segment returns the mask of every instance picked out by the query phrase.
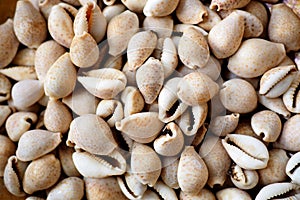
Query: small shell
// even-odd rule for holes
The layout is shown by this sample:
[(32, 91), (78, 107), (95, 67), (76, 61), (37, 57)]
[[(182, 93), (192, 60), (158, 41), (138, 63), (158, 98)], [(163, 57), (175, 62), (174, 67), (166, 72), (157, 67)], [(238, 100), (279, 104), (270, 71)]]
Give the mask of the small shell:
[(130, 199), (140, 199), (143, 195), (147, 189), (147, 185), (145, 185), (139, 182), (139, 181), (134, 175), (134, 174), (127, 172), (124, 176), (124, 178), (118, 177), (117, 178), (118, 183), (120, 187), (120, 188), (125, 196)]
[(70, 129), (68, 134), (67, 145), (70, 146), (75, 146), (75, 149), (82, 149), (89, 152), (93, 154), (102, 155), (106, 155), (112, 152), (117, 146), (112, 134), (111, 130), (108, 124), (100, 117), (94, 114), (86, 114), (76, 118), (71, 122)]
[(266, 167), (269, 159), (269, 154), (267, 149), (265, 145), (259, 140), (253, 137), (247, 135), (233, 134), (229, 134), (224, 138), (226, 139), (222, 139), (222, 143), (224, 147), (228, 154), (234, 162), (242, 168), (251, 170), (256, 169), (261, 169)]
[(225, 18), (219, 23), (214, 26), (210, 31), (208, 35), (208, 42), (211, 49), (213, 53), (216, 57), (220, 59), (222, 58), (226, 58), (232, 55), (237, 51), (241, 44), (243, 38), (245, 26), (244, 25), (244, 17), (236, 12), (232, 12), (229, 16)]
[(12, 88), (11, 93), (14, 104), (17, 107), (21, 107), (23, 108), (28, 107), (32, 105), (38, 101), (44, 94), (43, 88), (43, 84), (40, 81), (36, 80), (31, 80), (27, 79), (29, 80), (23, 80), (16, 83)]
[(199, 193), (195, 194), (187, 194), (181, 191), (180, 194), (180, 200), (216, 200), (216, 198), (214, 194), (209, 190), (204, 188), (202, 189), (201, 189)]
[(37, 79), (36, 71), (34, 66), (12, 66), (14, 67), (9, 67), (4, 69), (0, 69), (0, 73), (14, 80), (18, 81), (28, 79)]
[(163, 168), (162, 169), (161, 173), (161, 177), (165, 184), (169, 186), (169, 187), (174, 189), (178, 189), (179, 187), (177, 175), (178, 165), (179, 165), (179, 161), (178, 157), (164, 157), (162, 161)]
[(77, 72), (75, 67), (71, 61), (69, 53), (65, 53), (56, 60), (53, 64), (48, 71), (44, 81), (44, 90), (46, 95), (52, 98), (57, 99), (62, 98), (67, 96), (72, 92), (75, 87), (76, 81), (76, 76)]
[(217, 11), (226, 10), (228, 10), (236, 8), (241, 8), (247, 5), (251, 0), (212, 0), (210, 5), (209, 8), (212, 9), (217, 9)]
[(132, 172), (130, 173), (134, 174), (137, 179), (143, 184), (147, 184), (152, 187), (153, 186), (154, 186), (158, 179), (160, 175), (161, 171), (161, 163), (160, 159), (153, 149), (145, 145), (137, 143), (134, 143), (133, 146), (131, 154), (131, 166)]
[(61, 164), (63, 170), (66, 175), (71, 177), (72, 176), (79, 177), (80, 175), (80, 174), (76, 168), (73, 161), (72, 156), (72, 155), (75, 151), (74, 148), (67, 147), (65, 144), (61, 144), (58, 148), (58, 153)]
[(286, 55), (285, 50), (283, 44), (271, 42), (263, 39), (254, 38), (243, 41), (241, 45), (237, 52), (230, 58), (227, 66), (230, 71), (239, 76), (245, 78), (252, 78), (257, 77), (261, 75), (268, 70), (276, 66), (283, 60)]
[(33, 66), (34, 64), (35, 59), (36, 49), (25, 48), (20, 50), (19, 50), (12, 61), (11, 64), (15, 65), (28, 66)]
[(221, 139), (220, 139), (216, 137), (207, 137), (203, 142), (200, 148), (199, 153), (199, 154), (204, 161), (208, 169), (209, 176), (207, 182), (208, 186), (212, 188), (217, 185), (223, 186), (225, 182), (227, 177), (227, 173), (230, 167), (231, 161), (231, 160), (223, 146), (222, 147)]
[(218, 200), (242, 200), (240, 199), (246, 200), (250, 200), (252, 199), (248, 193), (247, 192), (240, 189), (231, 187), (232, 188), (227, 188), (220, 190), (216, 193), (216, 196)]
[(219, 89), (219, 87), (217, 83), (212, 80), (211, 79), (211, 78), (204, 74), (200, 72), (193, 72), (183, 77), (178, 84), (178, 87), (177, 94), (180, 100), (184, 103), (191, 106), (198, 105), (208, 102), (213, 96), (215, 96)]
[(164, 123), (159, 120), (158, 117), (158, 113), (154, 112), (142, 112), (134, 114), (133, 114), (123, 119), (119, 122), (116, 122), (115, 127), (116, 125), (116, 129), (123, 132), (132, 139), (138, 142), (143, 143), (148, 143), (154, 140), (156, 137), (160, 132), (164, 125)]
[(150, 190), (147, 190), (142, 197), (143, 200), (160, 200), (161, 199), (158, 194)]
[(170, 76), (174, 71), (176, 68), (178, 64), (178, 62), (177, 51), (174, 43), (173, 40), (169, 38), (165, 38), (163, 41), (162, 51), (161, 56), (161, 62), (163, 66), (164, 70), (164, 78), (166, 78)]
[(117, 0), (103, 0), (103, 3), (107, 6), (113, 5), (116, 1)]
[(40, 11), (46, 20), (47, 19), (48, 19), (49, 16), (52, 8), (53, 6), (61, 2), (60, 0), (41, 0), (43, 1), (38, 1), (38, 6)]
[(287, 175), (291, 178), (292, 182), (299, 185), (300, 181), (300, 175), (299, 177), (300, 171), (299, 165), (300, 161), (300, 152), (297, 152), (289, 159), (286, 165), (286, 167), (285, 171)]
[(294, 65), (290, 65), (286, 66), (281, 66), (271, 69), (264, 73), (262, 77), (261, 76), (259, 94), (262, 94), (269, 98), (275, 98), (280, 96), (287, 91), (296, 75), (295, 70), (296, 72), (296, 66)]
[(210, 123), (210, 125), (209, 127), (212, 132), (213, 133), (217, 136), (225, 136), (230, 133), (231, 133), (237, 128), (239, 121), (240, 114), (238, 113), (231, 113), (233, 114), (222, 116), (218, 116), (213, 119)]
[(7, 162), (7, 160), (11, 155), (15, 154), (16, 147), (14, 143), (6, 136), (2, 135), (0, 135), (0, 177), (3, 177), (4, 170)]
[(61, 141), (61, 133), (56, 133), (44, 130), (34, 129), (36, 130), (31, 130), (26, 132), (21, 136), (19, 141), (18, 143), (18, 147), (16, 151), (16, 155), (18, 159), (25, 162), (26, 161), (30, 161), (39, 158), (55, 149), (60, 143)]
[(207, 12), (207, 16), (205, 16), (203, 17), (203, 21), (202, 21), (198, 24), (199, 26), (200, 27), (207, 31), (210, 31), (215, 25), (221, 21), (221, 17), (213, 10), (212, 10), (207, 6), (205, 6)]
[(125, 87), (127, 82), (126, 75), (125, 77), (124, 73), (119, 70), (111, 68), (101, 68), (103, 69), (98, 69), (89, 71), (85, 73), (88, 76), (78, 76), (78, 80), (90, 93), (99, 98), (105, 99), (109, 99), (113, 98), (119, 93), (124, 90)]
[(203, 5), (201, 1), (193, 0), (181, 0), (178, 5), (176, 9), (176, 15), (180, 22), (184, 23), (185, 24), (197, 24), (203, 21), (203, 18), (208, 15), (208, 13), (205, 6)]
[(128, 10), (127, 10), (112, 18), (108, 24), (107, 29), (107, 36), (109, 47), (109, 54), (116, 56), (120, 55), (127, 47), (130, 39), (138, 30), (139, 26), (139, 22), (138, 18), (136, 14)]
[(25, 197), (18, 197), (14, 195), (9, 192), (4, 184), (3, 178), (1, 176), (0, 181), (0, 198), (2, 199), (17, 200), (25, 200)]
[(258, 136), (262, 136), (262, 140), (266, 142), (275, 142), (279, 136), (280, 135), (282, 126), (280, 117), (274, 112), (269, 110), (266, 110), (255, 113), (252, 117), (251, 120), (251, 126), (254, 131)]
[(149, 16), (145, 18), (143, 22), (143, 28), (146, 30), (150, 30), (154, 31), (157, 35), (158, 38), (162, 38), (171, 37), (174, 23), (172, 18), (171, 16), (159, 17), (153, 17)]
[(147, 1), (143, 9), (143, 12), (145, 16), (150, 16), (161, 17), (169, 15), (175, 10), (179, 2), (179, 0), (168, 0), (164, 1), (158, 0), (154, 0), (150, 1)]
[(300, 93), (298, 89), (300, 84), (300, 73), (298, 70), (296, 74), (296, 75), (288, 90), (283, 94), (283, 102), (286, 108), (291, 112), (296, 113), (300, 113), (300, 101), (299, 99)]
[(129, 69), (129, 67), (128, 62), (126, 62), (122, 69), (122, 71), (125, 75), (127, 79), (127, 85), (130, 86), (135, 86), (135, 87), (137, 86), (136, 81), (136, 71), (133, 71)]
[(177, 174), (178, 178), (178, 182), (181, 189), (184, 193), (191, 194), (195, 194), (199, 192), (205, 185), (208, 179), (208, 170), (206, 164), (192, 146), (186, 146), (181, 155), (179, 162), (178, 170)]
[(254, 188), (257, 184), (259, 180), (259, 178), (258, 173), (254, 170), (249, 170), (243, 169), (237, 165), (233, 165), (232, 167), (231, 165), (231, 174), (230, 178), (234, 185), (240, 189), (246, 190)]
[(139, 90), (135, 87), (131, 86), (127, 86), (123, 91), (121, 95), (121, 100), (124, 105), (124, 116), (127, 117), (130, 115), (141, 112), (143, 110), (144, 106), (144, 100), (142, 95)]
[(234, 78), (236, 79), (231, 79), (223, 83), (222, 88), (220, 91), (220, 99), (225, 108), (232, 112), (241, 113), (241, 114), (246, 113), (248, 113), (254, 110), (257, 106), (257, 98), (255, 90), (252, 85), (248, 82), (242, 79)]
[(281, 115), (286, 119), (290, 118), (291, 114), (289, 110), (287, 110), (286, 106), (285, 106), (281, 97), (275, 98), (268, 98), (263, 95), (259, 95), (258, 93), (258, 100), (260, 104), (261, 104), (267, 108)]
[(36, 123), (38, 118), (36, 114), (31, 112), (16, 112), (9, 116), (6, 122), (5, 126), (7, 133), (7, 134), (12, 141), (17, 142), (23, 134), (24, 133), (29, 130), (32, 125)]
[(152, 104), (158, 96), (163, 85), (164, 79), (164, 71), (162, 63), (158, 60), (152, 57), (151, 57), (137, 70), (136, 75), (136, 79), (137, 85), (147, 104)]
[(17, 4), (15, 13), (14, 18), (14, 30), (17, 37), (20, 42), (26, 46), (30, 48), (36, 48), (46, 39), (47, 33), (47, 27), (46, 22), (44, 18), (39, 11), (40, 10), (35, 9), (31, 2), (29, 1), (18, 1)]
[(299, 199), (300, 195), (298, 194), (294, 194), (288, 195), (288, 193), (293, 191), (294, 190), (296, 191), (299, 187), (298, 185), (291, 183), (286, 182), (282, 182), (280, 183), (276, 183), (270, 184), (262, 188), (257, 195), (256, 194), (255, 200), (262, 200), (276, 198), (280, 198), (281, 195), (285, 196), (286, 198), (283, 199)]
[(54, 154), (48, 154), (31, 162), (28, 166), (25, 172), (23, 180), (23, 187), (24, 191), (28, 194), (32, 194), (36, 191), (43, 190), (49, 188), (55, 184), (58, 180), (61, 174), (61, 169), (59, 159), (55, 158)]
[(14, 32), (13, 27), (13, 20), (11, 19), (7, 19), (6, 22), (0, 25), (0, 34), (2, 38), (0, 42), (0, 68), (4, 68), (6, 66), (12, 61), (16, 54), (18, 49), (19, 43), (19, 42)]
[[(0, 102), (6, 101), (6, 100), (10, 99), (11, 95), (11, 91), (12, 85), (8, 78), (7, 79), (4, 75), (0, 74)], [(25, 100), (24, 98), (23, 101)]]
[(103, 14), (106, 19), (107, 23), (114, 17), (120, 14), (125, 11), (126, 7), (122, 4), (113, 4), (115, 5), (107, 6), (102, 10)]
[(101, 100), (97, 107), (96, 114), (104, 119), (106, 118), (108, 120), (106, 120), (108, 124), (110, 127), (114, 127), (116, 122), (123, 120), (124, 115), (122, 103), (116, 100)]
[(178, 199), (174, 190), (165, 184), (160, 180), (159, 179), (153, 187), (154, 190), (158, 193), (161, 198), (162, 196), (162, 199), (167, 200), (176, 200)]
[(210, 56), (209, 47), (206, 40), (204, 36), (201, 32), (196, 29), (192, 27), (185, 29), (182, 36), (179, 41), (178, 48), (178, 54), (180, 59), (187, 67), (192, 68), (198, 68), (196, 67), (202, 68), (205, 66), (208, 61)]
[(78, 151), (74, 152), (72, 156), (74, 164), (81, 175), (88, 178), (102, 178), (115, 175), (120, 175), (125, 173), (126, 169), (126, 161), (124, 157), (116, 150), (115, 150), (110, 153), (103, 156), (89, 153), (90, 152), (84, 152)]
[(243, 38), (246, 38), (259, 37), (262, 33), (264, 29), (262, 22), (254, 15), (246, 11), (241, 10), (237, 10), (234, 12), (236, 12), (244, 18), (245, 29), (244, 30)]
[[(10, 115), (12, 111), (10, 107), (5, 105), (0, 105), (0, 126), (2, 126)], [(7, 130), (6, 130), (7, 132), (9, 131)], [(8, 135), (9, 137), (9, 134)]]
[(143, 9), (147, 1), (148, 0), (121, 0), (124, 5), (130, 10), (136, 13), (142, 13), (143, 11)]

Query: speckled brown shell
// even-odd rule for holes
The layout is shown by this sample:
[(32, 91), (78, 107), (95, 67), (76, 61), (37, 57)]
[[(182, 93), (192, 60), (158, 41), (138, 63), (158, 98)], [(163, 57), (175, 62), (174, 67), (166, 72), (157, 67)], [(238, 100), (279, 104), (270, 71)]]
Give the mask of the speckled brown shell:
[(6, 100), (10, 99), (11, 95), (12, 84), (11, 83), (8, 78), (7, 79), (4, 75), (0, 74), (0, 92), (2, 95), (0, 97), (0, 102), (6, 101)]
[[(208, 13), (205, 6), (203, 5), (201, 1), (193, 0), (181, 0), (178, 5), (176, 9), (176, 15), (180, 22), (184, 23), (185, 24), (197, 24), (203, 21), (203, 18), (208, 15)], [(193, 9), (190, 8), (192, 7)]]
[(145, 16), (152, 16), (161, 17), (166, 16), (172, 13), (176, 8), (179, 2), (179, 0), (169, 0), (163, 1), (157, 0), (153, 0), (151, 1), (147, 1), (143, 9), (143, 12)]
[(15, 153), (16, 147), (14, 143), (6, 136), (2, 135), (0, 135), (0, 177), (3, 177), (4, 171), (7, 161), (8, 158)]
[(236, 8), (240, 8), (245, 6), (252, 0), (212, 0), (210, 5), (210, 9), (217, 9), (217, 11), (224, 10), (230, 10)]

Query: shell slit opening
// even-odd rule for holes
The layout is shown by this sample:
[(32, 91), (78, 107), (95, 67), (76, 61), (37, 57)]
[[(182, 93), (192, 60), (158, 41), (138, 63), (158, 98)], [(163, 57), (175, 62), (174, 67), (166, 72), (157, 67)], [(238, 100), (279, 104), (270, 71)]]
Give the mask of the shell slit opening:
[(292, 107), (295, 108), (296, 108), (297, 101), (300, 90), (300, 82), (299, 82), (294, 92), (293, 99)]

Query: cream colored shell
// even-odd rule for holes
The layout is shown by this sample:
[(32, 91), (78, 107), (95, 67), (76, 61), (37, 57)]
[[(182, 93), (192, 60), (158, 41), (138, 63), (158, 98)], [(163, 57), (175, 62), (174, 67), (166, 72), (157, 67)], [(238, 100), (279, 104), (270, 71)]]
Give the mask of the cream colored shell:
[(292, 156), (288, 161), (286, 165), (286, 167), (285, 171), (287, 175), (291, 178), (292, 182), (299, 185), (300, 181), (299, 175), (300, 171), (299, 165), (300, 161), (300, 152), (298, 152), (293, 155)]
[(66, 144), (61, 144), (58, 148), (58, 153), (59, 159), (61, 163), (61, 166), (63, 171), (67, 176), (74, 177), (79, 177), (80, 175), (80, 174), (76, 168), (73, 161), (72, 156), (72, 155), (75, 151), (74, 148), (68, 147), (67, 148)]
[(243, 169), (237, 165), (232, 165), (231, 168), (231, 174), (230, 178), (233, 183), (237, 188), (245, 190), (251, 189), (255, 187), (258, 184), (259, 178), (258, 174), (256, 170), (249, 170)]
[(239, 200), (241, 199), (246, 200), (250, 200), (252, 199), (250, 195), (247, 192), (237, 188), (231, 187), (229, 187), (218, 191), (216, 194), (217, 199), (220, 200)]
[(197, 24), (203, 21), (203, 18), (208, 15), (208, 12), (206, 8), (201, 1), (193, 0), (181, 0), (178, 5), (176, 9), (176, 15), (180, 22), (184, 23), (185, 24)]
[(161, 17), (166, 16), (172, 13), (176, 8), (179, 2), (179, 0), (163, 0), (165, 1), (157, 0), (153, 0), (151, 1), (147, 1), (143, 9), (143, 12), (145, 16), (152, 16)]
[(107, 121), (107, 122), (110, 127), (114, 127), (116, 122), (122, 120), (124, 116), (123, 107), (123, 106), (120, 101), (114, 100), (101, 100), (97, 107), (96, 114), (97, 115), (105, 119), (106, 117)]
[(213, 133), (217, 136), (225, 136), (228, 134), (233, 132), (236, 128), (238, 126), (240, 114), (238, 113), (231, 113), (233, 114), (222, 116), (218, 116), (211, 120), (209, 127), (212, 132)]

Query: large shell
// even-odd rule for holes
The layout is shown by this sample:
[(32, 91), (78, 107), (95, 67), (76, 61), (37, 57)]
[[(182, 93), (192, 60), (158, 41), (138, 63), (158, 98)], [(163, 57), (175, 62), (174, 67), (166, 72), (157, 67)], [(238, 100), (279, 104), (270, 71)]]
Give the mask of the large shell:
[(226, 188), (218, 191), (216, 194), (217, 199), (220, 200), (242, 200), (240, 199), (246, 200), (250, 200), (252, 199), (250, 195), (247, 192), (237, 188), (231, 187), (230, 188)]
[(175, 10), (179, 2), (179, 0), (167, 0), (163, 1), (159, 0), (154, 0), (150, 1), (147, 1), (143, 9), (143, 12), (145, 16), (152, 16), (161, 17), (169, 15)]
[(217, 136), (225, 136), (230, 133), (231, 133), (235, 130), (238, 125), (239, 121), (239, 117), (240, 117), (239, 113), (231, 113), (233, 114), (222, 116), (218, 116), (213, 119), (210, 123), (210, 130)]
[(28, 79), (37, 79), (37, 77), (34, 66), (12, 66), (14, 67), (3, 68), (5, 69), (0, 69), (0, 73), (14, 80), (18, 81)]
[(240, 8), (245, 6), (252, 0), (212, 0), (210, 5), (209, 8), (212, 9), (217, 9), (217, 11), (226, 10), (230, 10), (236, 8)]
[(230, 178), (234, 185), (240, 189), (246, 190), (254, 188), (257, 184), (259, 180), (259, 178), (258, 173), (254, 170), (249, 170), (243, 169), (237, 165), (232, 165), (231, 168), (231, 174)]
[(260, 104), (261, 104), (267, 108), (281, 115), (285, 118), (287, 119), (290, 118), (291, 114), (289, 110), (285, 106), (281, 97), (275, 98), (268, 98), (263, 95), (259, 95), (258, 93), (258, 100)]
[(205, 6), (203, 5), (201, 1), (193, 0), (181, 0), (178, 5), (176, 9), (176, 15), (179, 20), (180, 21), (185, 24), (197, 24), (203, 21), (204, 16), (207, 16), (208, 14), (208, 13)]
[(299, 99), (300, 93), (298, 89), (300, 84), (300, 72), (298, 71), (297, 71), (296, 75), (291, 85), (287, 91), (283, 94), (283, 102), (286, 108), (291, 112), (296, 113), (300, 113), (300, 101)]
[(287, 175), (291, 178), (292, 182), (299, 185), (300, 183), (300, 175), (299, 177), (300, 171), (299, 165), (300, 161), (300, 152), (297, 152), (289, 159), (286, 165), (286, 167), (285, 171)]
[(140, 112), (144, 107), (144, 103), (145, 103), (142, 95), (139, 90), (135, 87), (131, 86), (127, 86), (123, 91), (121, 96), (121, 100), (124, 105), (124, 116), (126, 117), (132, 114), (134, 114)]
[(106, 118), (107, 118), (107, 122), (110, 127), (114, 127), (116, 122), (122, 120), (124, 116), (123, 108), (122, 103), (116, 100), (101, 100), (97, 107), (96, 114), (97, 115), (105, 119)]
[(244, 18), (245, 29), (244, 30), (243, 38), (247, 38), (258, 37), (262, 34), (264, 28), (262, 22), (254, 15), (246, 11), (240, 10), (236, 10), (237, 13)]
[(260, 200), (276, 198), (280, 198), (282, 194), (283, 195), (287, 197), (284, 199), (299, 199), (300, 197), (300, 195), (298, 194), (294, 194), (288, 195), (288, 193), (294, 190), (296, 191), (299, 187), (298, 185), (291, 183), (286, 182), (282, 182), (280, 183), (276, 183), (270, 184), (262, 188), (257, 195), (256, 194), (255, 200)]
[(163, 167), (161, 173), (161, 177), (165, 184), (169, 186), (170, 188), (177, 189), (179, 188), (178, 180), (177, 175), (178, 167), (179, 163), (179, 159), (176, 155), (176, 157), (165, 157), (162, 159), (162, 163)]

